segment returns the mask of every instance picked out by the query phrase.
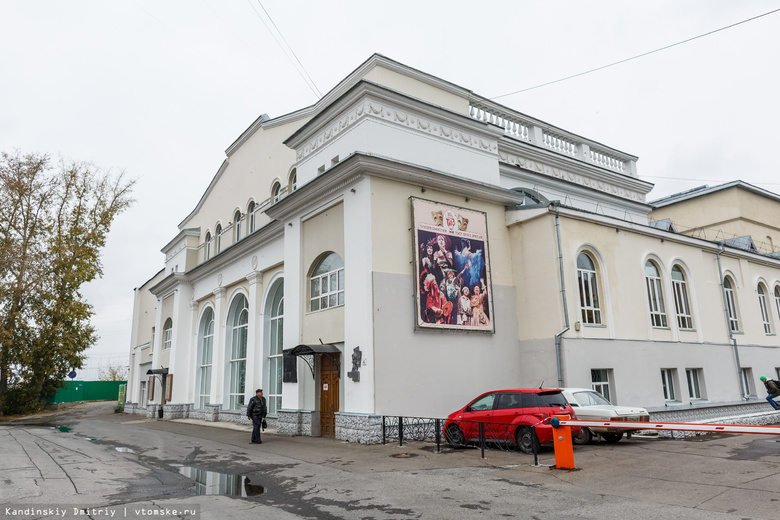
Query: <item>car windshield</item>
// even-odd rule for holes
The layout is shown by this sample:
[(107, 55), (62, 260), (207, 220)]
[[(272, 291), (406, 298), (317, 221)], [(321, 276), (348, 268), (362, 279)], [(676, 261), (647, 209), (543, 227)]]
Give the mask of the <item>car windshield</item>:
[(597, 392), (593, 391), (583, 391), (579, 392), (576, 392), (573, 394), (577, 402), (582, 406), (590, 406), (605, 405), (610, 406), (611, 404), (607, 399)]
[(539, 405), (541, 407), (545, 407), (566, 406), (567, 403), (564, 397), (560, 391), (555, 391), (553, 392), (541, 392), (537, 394), (540, 400)]

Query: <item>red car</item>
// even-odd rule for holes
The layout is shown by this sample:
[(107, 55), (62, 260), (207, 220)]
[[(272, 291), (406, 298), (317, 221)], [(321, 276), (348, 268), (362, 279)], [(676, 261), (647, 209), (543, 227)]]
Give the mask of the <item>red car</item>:
[[(553, 442), (553, 428), (549, 422), (554, 415), (569, 415), (572, 419), (576, 419), (575, 413), (563, 395), (561, 389), (532, 389), (526, 388), (491, 391), (481, 395), (459, 410), (449, 415), (443, 427), (445, 438), (451, 446), (461, 446), (469, 442), (479, 441), (479, 424), (484, 423), (486, 442), (508, 443), (517, 447), (524, 453), (532, 453), (539, 450), (540, 444)], [(579, 434), (579, 428), (572, 428), (572, 436)], [(535, 435), (530, 426), (535, 426)]]

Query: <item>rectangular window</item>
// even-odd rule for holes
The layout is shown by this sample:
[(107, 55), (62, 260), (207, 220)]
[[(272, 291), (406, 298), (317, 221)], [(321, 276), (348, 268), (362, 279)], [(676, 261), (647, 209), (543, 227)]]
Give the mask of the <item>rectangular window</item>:
[(651, 321), (653, 327), (663, 328), (667, 328), (667, 318), (665, 312), (660, 278), (647, 276), (646, 279), (646, 283)]
[(202, 409), (208, 404), (210, 404), (211, 381), (212, 361), (213, 339), (213, 333), (203, 338), (201, 358), (200, 377), (199, 408)]
[(692, 400), (699, 399), (703, 399), (702, 384), (699, 382), (703, 383), (702, 369), (698, 368), (694, 368), (692, 369), (686, 369), (686, 375), (689, 393), (689, 395)]
[(665, 401), (673, 401), (677, 399), (675, 389), (675, 375), (676, 369), (661, 369), (661, 374), (664, 396)]
[(271, 331), (269, 365), (269, 373), (270, 379), (268, 387), (268, 400), (267, 398), (268, 412), (271, 415), (276, 415), (281, 406), (282, 396), (283, 368), (283, 318), (280, 316), (271, 317)]
[(724, 282), (725, 289), (724, 289), (729, 326), (731, 332), (739, 332), (739, 324), (734, 294), (731, 284), (730, 284), (727, 278)]
[(172, 345), (172, 328), (169, 327), (164, 330), (164, 340), (163, 349), (170, 349)]
[(763, 324), (765, 334), (770, 334), (772, 333), (768, 309), (766, 296), (762, 288), (759, 286), (759, 303)]
[(601, 319), (598, 294), (596, 278), (596, 272), (582, 269), (578, 269), (578, 278), (580, 293), (580, 301), (582, 312), (582, 322), (585, 324), (601, 324)]
[(753, 382), (753, 373), (752, 368), (746, 367), (741, 368), (742, 380), (742, 389), (745, 393), (745, 396), (748, 397), (757, 396), (755, 386)]
[(310, 286), (311, 296), (311, 311), (323, 310), (344, 305), (344, 267), (311, 278)]
[(686, 283), (684, 280), (672, 280), (675, 303), (675, 306), (677, 317), (678, 328), (682, 330), (693, 330), (692, 318), (687, 296)]
[(610, 388), (610, 381), (612, 374), (612, 369), (591, 369), (592, 389), (600, 393), (608, 400), (613, 403)]

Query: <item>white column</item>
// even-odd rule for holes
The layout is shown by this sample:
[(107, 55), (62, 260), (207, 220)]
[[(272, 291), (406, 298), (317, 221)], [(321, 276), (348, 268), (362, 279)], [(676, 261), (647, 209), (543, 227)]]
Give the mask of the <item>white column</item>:
[[(345, 315), (348, 322), (345, 327), (345, 341), (342, 368), (341, 384), (344, 389), (344, 401), (341, 405), (342, 411), (360, 413), (375, 413), (374, 392), (373, 297), (372, 272), (372, 240), (365, 237), (372, 237), (371, 204), (371, 191), (370, 178), (366, 177), (344, 198), (345, 276)], [(355, 347), (359, 347), (362, 354), (362, 362), (359, 368), (360, 380), (356, 382), (346, 375), (352, 368), (352, 355)]]
[(187, 403), (193, 403), (193, 408), (197, 408), (197, 403), (199, 392), (197, 387), (198, 377), (198, 373), (200, 362), (198, 355), (199, 350), (198, 339), (198, 331), (199, 327), (198, 316), (199, 303), (194, 300), (190, 300), (191, 339), (190, 340), (191, 347), (187, 367), (190, 377), (187, 393)]
[(190, 303), (192, 298), (192, 289), (190, 285), (185, 283), (178, 286), (174, 295), (173, 315), (174, 325), (172, 332), (172, 347), (170, 355), (170, 361), (169, 374), (173, 374), (173, 381), (171, 397), (171, 403), (184, 404), (193, 402), (189, 398), (193, 384), (193, 373), (190, 369), (190, 363), (194, 352), (192, 340), (192, 315)]
[(220, 287), (212, 291), (215, 297), (214, 320), (215, 320), (212, 361), (212, 377), (211, 388), (212, 404), (222, 404), (225, 408), (229, 403), (224, 402), (224, 395), (223, 391), (225, 363), (224, 346), (225, 329), (224, 302), (226, 290)]
[[(302, 300), (305, 291), (301, 284), (302, 271), (301, 262), (301, 220), (297, 218), (285, 223), (284, 250), (284, 263), (285, 305), (283, 339), (284, 350), (298, 346), (301, 335), (302, 314), (305, 310), (305, 304)], [(302, 410), (309, 367), (302, 361), (297, 358), (298, 383), (282, 383), (282, 408)]]
[(262, 358), (263, 360), (262, 331), (262, 274), (257, 272), (253, 272), (246, 276), (249, 285), (249, 318), (247, 334), (247, 345), (245, 402), (248, 403), (250, 398), (254, 395), (254, 390), (263, 387)]
[[(162, 326), (162, 306), (163, 298), (157, 297), (156, 313), (152, 349), (152, 358), (151, 369), (161, 368), (160, 363), (160, 356), (162, 344)], [(149, 401), (151, 403), (162, 403), (162, 390), (159, 377), (154, 376), (154, 399)], [(147, 396), (151, 389), (147, 385)], [(151, 376), (143, 375), (148, 381)]]

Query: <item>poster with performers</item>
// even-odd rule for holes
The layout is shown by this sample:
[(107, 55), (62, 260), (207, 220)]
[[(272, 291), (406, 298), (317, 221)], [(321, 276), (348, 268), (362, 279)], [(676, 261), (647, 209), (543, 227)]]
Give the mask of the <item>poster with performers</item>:
[(415, 254), (416, 304), (416, 329), (430, 329), (459, 331), (494, 332), (492, 293), (488, 248), (486, 213), (417, 198), (411, 196), (413, 243)]

